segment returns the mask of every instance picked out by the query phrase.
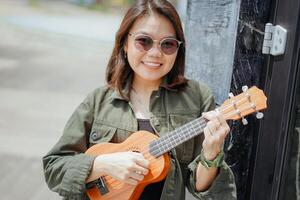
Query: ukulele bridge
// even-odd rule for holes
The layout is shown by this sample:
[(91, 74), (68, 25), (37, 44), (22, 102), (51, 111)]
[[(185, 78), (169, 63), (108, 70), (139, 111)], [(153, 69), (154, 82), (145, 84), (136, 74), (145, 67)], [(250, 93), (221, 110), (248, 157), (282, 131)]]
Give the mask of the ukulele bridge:
[(89, 189), (94, 188), (92, 187), (96, 186), (101, 194), (102, 195), (104, 195), (108, 193), (109, 191), (105, 183), (105, 181), (103, 177), (100, 177), (100, 178), (86, 184), (86, 188)]

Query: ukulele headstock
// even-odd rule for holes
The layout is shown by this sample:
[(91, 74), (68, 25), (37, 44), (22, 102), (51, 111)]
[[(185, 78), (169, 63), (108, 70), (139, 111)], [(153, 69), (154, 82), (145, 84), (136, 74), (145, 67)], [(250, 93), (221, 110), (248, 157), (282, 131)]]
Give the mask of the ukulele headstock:
[(248, 121), (243, 117), (248, 115), (256, 112), (256, 117), (259, 119), (263, 118), (263, 113), (259, 111), (267, 108), (267, 98), (262, 90), (261, 90), (255, 86), (253, 86), (249, 90), (247, 86), (243, 86), (243, 93), (239, 94), (240, 95), (234, 96), (231, 92), (229, 95), (230, 98), (225, 101), (221, 106), (219, 110), (224, 116), (226, 120), (235, 120), (242, 119), (243, 124), (246, 125)]

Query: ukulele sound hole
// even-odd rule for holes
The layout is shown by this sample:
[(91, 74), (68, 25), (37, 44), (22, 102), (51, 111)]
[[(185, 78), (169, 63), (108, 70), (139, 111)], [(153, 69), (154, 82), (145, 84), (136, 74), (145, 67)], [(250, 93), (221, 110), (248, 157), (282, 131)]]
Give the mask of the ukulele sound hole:
[(139, 146), (137, 145), (133, 145), (135, 146), (130, 146), (125, 150), (128, 151), (135, 152), (136, 153), (140, 153), (141, 152)]

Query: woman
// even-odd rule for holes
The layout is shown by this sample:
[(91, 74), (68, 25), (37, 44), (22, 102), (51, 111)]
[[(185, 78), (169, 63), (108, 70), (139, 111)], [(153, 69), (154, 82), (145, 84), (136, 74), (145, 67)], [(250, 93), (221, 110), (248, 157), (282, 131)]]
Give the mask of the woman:
[(138, 0), (127, 12), (117, 33), (114, 50), (108, 64), (106, 77), (107, 85), (93, 91), (75, 111), (66, 125), (63, 135), (55, 146), (43, 159), (46, 181), (51, 189), (67, 199), (86, 199), (86, 183), (104, 175), (108, 175), (120, 181), (136, 186), (148, 173), (149, 163), (141, 153), (131, 152), (124, 152), (114, 153), (97, 156), (91, 156), (84, 153), (91, 145), (102, 142), (111, 142), (116, 143), (123, 142), (130, 134), (139, 130), (145, 130), (161, 136), (190, 121), (202, 115), (208, 122), (203, 134), (192, 139), (180, 145), (171, 151), (171, 167), (166, 178), (159, 182), (147, 186), (139, 199), (164, 199), (181, 200), (185, 198), (185, 185), (194, 196), (200, 199), (235, 199), (235, 187), (233, 175), (223, 159), (222, 143), (230, 130), (222, 115), (212, 110), (215, 106), (213, 96), (206, 86), (191, 80), (187, 80), (184, 76), (185, 48), (185, 40), (180, 20), (173, 6), (167, 0)]

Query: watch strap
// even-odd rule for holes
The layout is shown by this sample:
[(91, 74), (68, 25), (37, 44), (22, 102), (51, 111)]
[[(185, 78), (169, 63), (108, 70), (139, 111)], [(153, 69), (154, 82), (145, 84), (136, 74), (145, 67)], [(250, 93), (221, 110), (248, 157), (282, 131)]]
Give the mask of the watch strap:
[(202, 149), (199, 160), (202, 165), (207, 169), (211, 167), (221, 167), (224, 159), (224, 152), (222, 149), (215, 158), (214, 160), (210, 160), (206, 159), (204, 155), (203, 151)]

